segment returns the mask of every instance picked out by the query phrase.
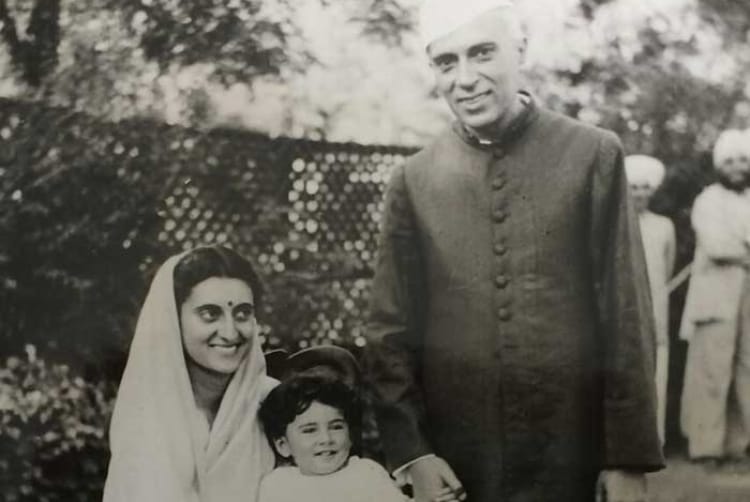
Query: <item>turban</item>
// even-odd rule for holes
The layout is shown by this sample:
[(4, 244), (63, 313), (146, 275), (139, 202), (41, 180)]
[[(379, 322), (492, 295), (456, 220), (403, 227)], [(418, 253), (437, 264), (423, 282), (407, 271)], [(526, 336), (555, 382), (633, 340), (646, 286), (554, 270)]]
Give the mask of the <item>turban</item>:
[(626, 175), (629, 183), (646, 184), (652, 188), (658, 187), (661, 183), (665, 174), (665, 167), (663, 163), (657, 159), (653, 157), (645, 155), (630, 155), (625, 158), (625, 163)]
[(730, 129), (722, 132), (719, 136), (714, 146), (713, 153), (714, 166), (721, 164), (729, 158), (739, 156), (743, 154), (750, 154), (750, 146), (747, 141), (750, 140), (750, 134), (736, 129)]
[(512, 1), (508, 0), (424, 0), (420, 10), (419, 26), (423, 44), (425, 48), (434, 41), (449, 34), (486, 13), (497, 8), (509, 8), (514, 6)]

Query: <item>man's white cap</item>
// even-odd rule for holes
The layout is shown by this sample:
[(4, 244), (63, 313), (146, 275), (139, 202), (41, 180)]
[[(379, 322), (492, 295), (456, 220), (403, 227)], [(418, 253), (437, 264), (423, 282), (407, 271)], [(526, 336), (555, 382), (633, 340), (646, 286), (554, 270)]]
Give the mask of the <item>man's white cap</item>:
[(722, 132), (719, 136), (714, 146), (713, 153), (714, 166), (723, 163), (727, 158), (734, 157), (744, 154), (750, 154), (750, 145), (748, 141), (750, 138), (747, 132), (734, 129), (729, 129)]
[(631, 183), (646, 183), (652, 188), (657, 188), (661, 183), (665, 175), (665, 167), (663, 163), (657, 159), (653, 157), (645, 155), (630, 155), (625, 158), (625, 166), (627, 179)]
[(507, 8), (515, 6), (511, 0), (425, 0), (421, 5), (419, 21), (420, 34), (425, 48), (434, 41), (449, 34), (486, 13), (497, 8)]

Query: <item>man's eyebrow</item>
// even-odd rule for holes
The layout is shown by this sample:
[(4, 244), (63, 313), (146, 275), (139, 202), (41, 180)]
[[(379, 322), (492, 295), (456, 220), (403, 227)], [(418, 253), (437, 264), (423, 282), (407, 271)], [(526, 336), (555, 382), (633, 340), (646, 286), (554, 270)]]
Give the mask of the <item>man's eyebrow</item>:
[(470, 54), (483, 49), (493, 49), (497, 48), (497, 43), (489, 41), (487, 42), (481, 42), (473, 45), (469, 47), (468, 52)]
[(445, 52), (441, 53), (438, 53), (430, 57), (433, 62), (440, 62), (449, 60), (454, 59), (457, 57), (455, 53), (449, 52)]

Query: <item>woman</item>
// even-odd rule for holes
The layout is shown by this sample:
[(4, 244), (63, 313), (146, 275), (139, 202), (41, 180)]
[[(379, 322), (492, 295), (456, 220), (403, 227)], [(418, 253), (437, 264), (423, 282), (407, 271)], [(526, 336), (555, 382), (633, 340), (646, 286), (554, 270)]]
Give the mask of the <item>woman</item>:
[(259, 403), (277, 382), (266, 375), (255, 315), (262, 293), (260, 281), (249, 263), (233, 251), (219, 246), (200, 248), (168, 259), (157, 272), (140, 314), (126, 367), (119, 389), (110, 431), (111, 460), (104, 492), (104, 502), (255, 502), (261, 477), (273, 468), (274, 457), (256, 418)]

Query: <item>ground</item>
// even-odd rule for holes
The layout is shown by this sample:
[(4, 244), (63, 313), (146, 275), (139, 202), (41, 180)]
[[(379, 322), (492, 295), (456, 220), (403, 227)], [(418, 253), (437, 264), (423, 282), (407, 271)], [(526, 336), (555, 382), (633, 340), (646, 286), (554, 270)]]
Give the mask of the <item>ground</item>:
[(669, 458), (667, 469), (649, 476), (649, 490), (651, 494), (651, 502), (750, 502), (750, 461), (715, 467), (710, 467), (694, 464), (682, 457), (676, 456)]

